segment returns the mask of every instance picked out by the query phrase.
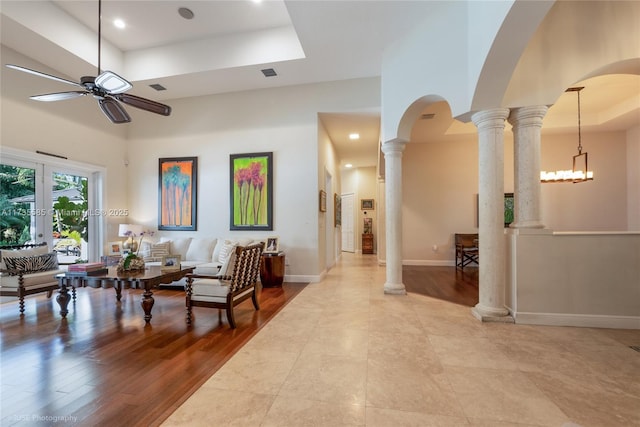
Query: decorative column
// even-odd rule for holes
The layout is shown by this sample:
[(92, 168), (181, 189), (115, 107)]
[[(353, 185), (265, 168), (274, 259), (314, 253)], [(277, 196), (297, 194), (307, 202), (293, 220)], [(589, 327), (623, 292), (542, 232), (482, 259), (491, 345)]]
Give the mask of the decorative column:
[(514, 222), (509, 226), (513, 228), (543, 228), (544, 226), (541, 221), (541, 209), (540, 154), (542, 121), (549, 108), (545, 106), (531, 106), (512, 109), (508, 120), (513, 125), (514, 143), (514, 196), (515, 200), (514, 211)]
[(505, 262), (504, 209), (504, 133), (505, 121), (509, 114), (509, 109), (492, 109), (473, 114), (472, 119), (478, 130), (479, 150), (479, 273), (479, 302), (472, 310), (473, 315), (483, 321), (498, 321), (513, 322), (505, 306)]
[(377, 207), (378, 211), (377, 218), (377, 251), (378, 265), (382, 265), (386, 263), (386, 218), (385, 216), (386, 212), (385, 189), (385, 179), (382, 177), (378, 177), (377, 194)]
[(396, 139), (383, 143), (381, 148), (385, 156), (385, 175), (386, 229), (386, 281), (384, 288), (384, 294), (406, 294), (405, 286), (402, 281), (402, 153), (405, 148), (407, 141)]

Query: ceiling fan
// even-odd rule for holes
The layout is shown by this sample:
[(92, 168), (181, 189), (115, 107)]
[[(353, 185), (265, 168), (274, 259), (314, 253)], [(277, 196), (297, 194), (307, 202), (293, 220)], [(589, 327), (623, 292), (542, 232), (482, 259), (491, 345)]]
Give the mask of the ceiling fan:
[(9, 68), (79, 87), (81, 90), (54, 93), (31, 96), (30, 99), (41, 101), (56, 101), (91, 95), (97, 100), (102, 111), (112, 123), (120, 124), (130, 122), (131, 118), (120, 102), (147, 111), (165, 116), (169, 116), (171, 112), (171, 107), (161, 103), (126, 93), (132, 87), (131, 83), (112, 71), (101, 71), (100, 63), (101, 49), (101, 8), (102, 0), (98, 0), (98, 77), (82, 76), (79, 83), (17, 65), (7, 64)]

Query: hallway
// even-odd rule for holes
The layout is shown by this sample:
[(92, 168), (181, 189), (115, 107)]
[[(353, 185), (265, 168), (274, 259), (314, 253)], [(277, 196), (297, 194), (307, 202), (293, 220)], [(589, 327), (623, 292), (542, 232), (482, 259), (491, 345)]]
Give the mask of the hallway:
[(341, 259), (321, 283), (309, 285), (181, 406), (163, 425), (307, 426), (436, 426), (623, 426), (640, 425), (640, 354), (628, 347), (640, 345), (640, 331), (479, 323), (471, 314), (469, 307), (410, 293), (406, 296), (383, 295), (385, 272), (374, 257), (343, 253)]

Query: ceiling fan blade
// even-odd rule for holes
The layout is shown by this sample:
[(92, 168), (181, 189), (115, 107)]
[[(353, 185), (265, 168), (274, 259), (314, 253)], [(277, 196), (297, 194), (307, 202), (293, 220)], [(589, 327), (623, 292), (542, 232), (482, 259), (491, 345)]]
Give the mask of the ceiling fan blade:
[(115, 99), (109, 98), (100, 98), (98, 100), (100, 107), (104, 113), (111, 122), (116, 124), (127, 123), (131, 121), (130, 117), (126, 111)]
[(54, 101), (58, 101), (63, 100), (70, 99), (82, 96), (85, 96), (89, 93), (85, 91), (70, 91), (68, 92), (64, 92), (54, 93), (39, 95), (31, 96), (30, 99), (40, 101), (47, 101), (45, 102)]
[(114, 94), (113, 97), (126, 104), (134, 107), (165, 116), (169, 116), (171, 112), (171, 107), (167, 105), (154, 101), (144, 98), (133, 95), (127, 94)]
[(132, 88), (132, 84), (117, 74), (110, 71), (105, 71), (95, 78), (95, 85), (103, 89), (110, 94), (117, 94), (125, 92)]
[(13, 69), (24, 72), (32, 74), (36, 76), (47, 78), (53, 80), (64, 83), (76, 86), (84, 89), (84, 86), (78, 83), (51, 75), (27, 68), (11, 64), (6, 64), (7, 67)]

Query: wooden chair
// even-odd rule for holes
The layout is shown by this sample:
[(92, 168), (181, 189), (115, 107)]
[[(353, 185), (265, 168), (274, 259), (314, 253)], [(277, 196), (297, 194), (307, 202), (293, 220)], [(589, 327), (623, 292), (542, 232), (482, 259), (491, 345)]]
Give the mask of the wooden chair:
[(478, 234), (467, 234), (455, 233), (455, 240), (456, 264), (456, 269), (463, 270), (466, 265), (473, 263), (478, 264), (479, 260), (478, 238)]
[(206, 307), (222, 309), (226, 310), (227, 319), (231, 328), (235, 330), (236, 326), (234, 317), (233, 308), (246, 299), (251, 298), (255, 309), (260, 310), (256, 292), (256, 285), (264, 244), (263, 242), (243, 247), (238, 245), (222, 267), (218, 275), (209, 275), (191, 274), (187, 275), (186, 288), (187, 325), (192, 323), (192, 307)]

